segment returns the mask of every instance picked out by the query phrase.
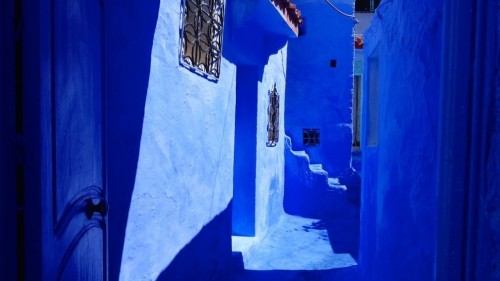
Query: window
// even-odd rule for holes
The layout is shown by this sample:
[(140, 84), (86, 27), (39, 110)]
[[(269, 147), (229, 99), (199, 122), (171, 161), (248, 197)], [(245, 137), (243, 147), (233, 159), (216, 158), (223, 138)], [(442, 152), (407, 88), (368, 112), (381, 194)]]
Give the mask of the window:
[(316, 146), (320, 144), (320, 129), (303, 129), (303, 145), (308, 146)]
[(352, 112), (353, 118), (353, 133), (352, 146), (354, 147), (358, 147), (360, 146), (361, 120), (361, 75), (355, 75), (354, 78), (354, 84)]
[(368, 112), (367, 133), (367, 146), (378, 146), (378, 131), (379, 109), (379, 61), (378, 57), (368, 58), (368, 95), (366, 96), (368, 99), (367, 105), (368, 103)]
[(279, 95), (276, 88), (276, 84), (275, 83), (273, 89), (268, 92), (269, 96), (268, 115), (268, 124), (267, 129), (268, 135), (267, 139), (266, 146), (271, 147), (275, 147), (279, 139)]
[(184, 0), (182, 36), (181, 63), (185, 66), (198, 72), (213, 78), (218, 78), (220, 74), (221, 53), (222, 47), (223, 21), (224, 5), (223, 0)]
[(377, 7), (379, 6), (380, 2), (380, 0), (355, 0), (355, 11), (358, 12), (374, 12)]

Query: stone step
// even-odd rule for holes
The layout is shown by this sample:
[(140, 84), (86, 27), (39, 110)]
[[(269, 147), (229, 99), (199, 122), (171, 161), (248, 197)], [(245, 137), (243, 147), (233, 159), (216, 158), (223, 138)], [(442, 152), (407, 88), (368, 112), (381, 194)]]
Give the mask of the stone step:
[(322, 164), (310, 164), (309, 167), (311, 171), (324, 171), (322, 167)]
[(303, 150), (299, 151), (295, 151), (291, 150), (291, 151), (294, 155), (299, 156), (308, 157), (307, 153)]
[(330, 191), (346, 191), (347, 189), (348, 188), (344, 185), (340, 184), (339, 179), (337, 178), (328, 178), (328, 186), (327, 190)]
[(312, 174), (316, 175), (316, 180), (319, 182), (326, 182), (328, 175), (327, 171), (326, 171), (322, 168), (322, 164), (309, 164), (309, 170), (310, 170)]

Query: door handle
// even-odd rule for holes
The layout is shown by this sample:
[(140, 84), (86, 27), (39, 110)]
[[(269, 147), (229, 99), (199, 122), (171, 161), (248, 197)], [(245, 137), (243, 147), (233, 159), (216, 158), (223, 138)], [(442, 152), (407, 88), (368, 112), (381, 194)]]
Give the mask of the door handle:
[(94, 203), (96, 199), (87, 199), (86, 202), (86, 208), (85, 212), (88, 219), (92, 218), (95, 212), (99, 213), (102, 217), (106, 216), (109, 209), (109, 208), (108, 204), (104, 198), (99, 198), (99, 199), (98, 203)]

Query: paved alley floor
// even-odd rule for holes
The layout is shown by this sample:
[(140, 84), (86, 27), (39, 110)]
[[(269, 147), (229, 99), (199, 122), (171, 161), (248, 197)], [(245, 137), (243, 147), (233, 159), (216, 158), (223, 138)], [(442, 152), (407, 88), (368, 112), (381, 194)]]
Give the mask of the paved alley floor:
[(359, 220), (337, 220), (328, 222), (321, 220), (288, 215), (284, 215), (280, 222), (272, 233), (262, 240), (260, 244), (255, 246), (244, 255), (244, 270), (236, 273), (234, 280), (247, 281), (254, 280), (305, 281), (325, 280), (332, 281), (357, 281), (357, 263), (354, 257), (356, 255), (359, 233)]

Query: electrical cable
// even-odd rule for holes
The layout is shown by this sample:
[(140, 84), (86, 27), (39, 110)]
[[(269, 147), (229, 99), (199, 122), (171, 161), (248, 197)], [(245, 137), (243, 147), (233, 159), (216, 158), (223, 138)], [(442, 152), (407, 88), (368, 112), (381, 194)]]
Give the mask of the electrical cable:
[(355, 15), (350, 15), (346, 13), (343, 12), (339, 9), (333, 4), (328, 0), (323, 0), (336, 11), (340, 14), (347, 17), (352, 18), (356, 23), (360, 22), (355, 18)]

